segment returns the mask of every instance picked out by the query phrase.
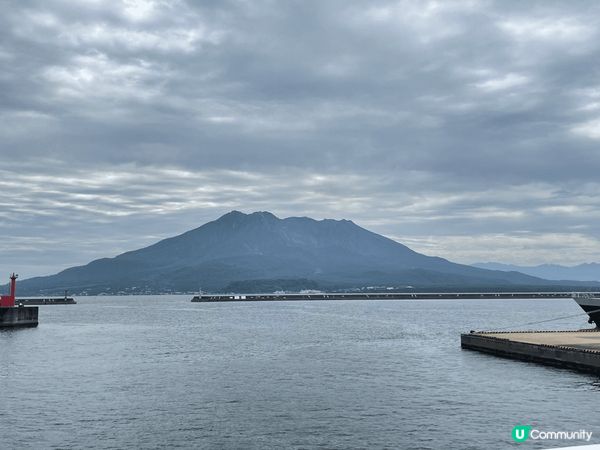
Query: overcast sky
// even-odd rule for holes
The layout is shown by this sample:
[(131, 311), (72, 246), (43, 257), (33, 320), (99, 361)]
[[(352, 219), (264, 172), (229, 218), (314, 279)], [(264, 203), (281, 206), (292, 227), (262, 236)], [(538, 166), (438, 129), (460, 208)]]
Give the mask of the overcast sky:
[(0, 190), (0, 275), (16, 269), (24, 277), (53, 273), (63, 268), (137, 248), (196, 227), (231, 210), (269, 210), (281, 217), (346, 218), (427, 254), (442, 256), (458, 262), (496, 261), (522, 264), (600, 262), (600, 2), (466, 1), (195, 1), (0, 1)]

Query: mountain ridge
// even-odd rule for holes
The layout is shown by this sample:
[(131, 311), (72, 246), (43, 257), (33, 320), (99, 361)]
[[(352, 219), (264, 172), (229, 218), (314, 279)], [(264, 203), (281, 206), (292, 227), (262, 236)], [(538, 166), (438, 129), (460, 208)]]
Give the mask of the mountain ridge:
[(556, 264), (543, 264), (531, 266), (522, 266), (518, 265), (493, 262), (487, 262), (485, 263), (478, 263), (470, 264), (474, 267), (482, 268), (490, 270), (511, 271), (518, 271), (522, 273), (551, 280), (600, 281), (600, 263), (584, 263), (573, 266), (568, 266)]
[(266, 210), (247, 214), (238, 211), (232, 211), (217, 219), (176, 236), (170, 237), (140, 249), (128, 251), (114, 257), (97, 259), (85, 265), (68, 268), (54, 275), (23, 280), (19, 284), (20, 293), (44, 295), (62, 293), (65, 289), (74, 294), (91, 294), (191, 292), (201, 287), (208, 290), (222, 292), (237, 286), (259, 285), (277, 287), (276, 279), (283, 284), (313, 289), (317, 286), (326, 289), (358, 288), (373, 284), (385, 286), (449, 287), (536, 286), (548, 288), (556, 283), (516, 272), (495, 271), (454, 263), (439, 257), (423, 255), (398, 242), (363, 228), (349, 220), (315, 219), (307, 217), (289, 217), (282, 220)]

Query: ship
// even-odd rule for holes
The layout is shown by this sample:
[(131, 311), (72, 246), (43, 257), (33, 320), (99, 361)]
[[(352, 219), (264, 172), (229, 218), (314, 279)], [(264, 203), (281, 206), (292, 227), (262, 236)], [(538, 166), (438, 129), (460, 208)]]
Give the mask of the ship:
[(589, 316), (588, 323), (595, 323), (596, 327), (600, 329), (600, 296), (596, 293), (578, 293), (573, 295), (573, 298), (577, 303)]

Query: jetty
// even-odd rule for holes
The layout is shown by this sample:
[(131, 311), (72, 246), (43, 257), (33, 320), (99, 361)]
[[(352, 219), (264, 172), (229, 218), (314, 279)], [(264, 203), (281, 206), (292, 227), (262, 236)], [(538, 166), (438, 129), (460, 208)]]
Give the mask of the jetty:
[(10, 295), (0, 296), (0, 328), (25, 327), (34, 327), (38, 325), (38, 306), (22, 306), (24, 305), (15, 306), (16, 280), (18, 276), (13, 273), (10, 277)]
[(474, 331), (461, 335), (461, 348), (477, 351), (503, 357), (522, 360), (598, 374), (600, 374), (600, 332), (598, 328), (573, 331), (508, 331), (504, 332), (492, 331)]
[[(505, 357), (600, 374), (600, 295), (593, 293), (572, 293), (572, 297), (588, 317), (588, 323), (594, 324), (596, 328), (567, 331), (472, 331), (461, 335), (461, 348)], [(577, 315), (552, 318), (525, 324), (529, 326), (578, 316)]]
[(72, 297), (39, 297), (31, 298), (18, 298), (14, 301), (17, 305), (21, 304), (25, 306), (32, 305), (55, 305), (78, 304)]
[[(280, 293), (258, 294), (201, 294), (193, 297), (191, 302), (220, 302), (243, 301), (283, 301), (306, 300), (407, 300), (432, 299), (568, 299), (579, 293), (571, 292), (455, 292), (431, 292), (427, 293), (417, 292), (350, 292), (314, 293)], [(599, 293), (590, 293), (594, 295), (600, 295)]]

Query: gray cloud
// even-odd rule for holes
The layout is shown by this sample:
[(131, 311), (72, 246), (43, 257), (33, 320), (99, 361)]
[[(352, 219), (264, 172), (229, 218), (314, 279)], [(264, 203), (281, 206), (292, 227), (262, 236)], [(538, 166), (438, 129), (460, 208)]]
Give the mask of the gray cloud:
[(0, 274), (16, 267), (26, 276), (47, 273), (101, 256), (110, 256), (199, 225), (230, 209), (267, 209), (281, 215), (348, 218), (420, 250), (462, 262), (492, 259), (518, 263), (559, 262), (574, 263), (598, 259), (599, 174), (600, 94), (597, 24), (600, 8), (595, 2), (423, 2), (419, 1), (205, 2), (124, 0), (120, 2), (5, 1), (0, 19), (0, 155), (4, 161), (0, 169), (0, 232), (9, 238), (0, 243)]

